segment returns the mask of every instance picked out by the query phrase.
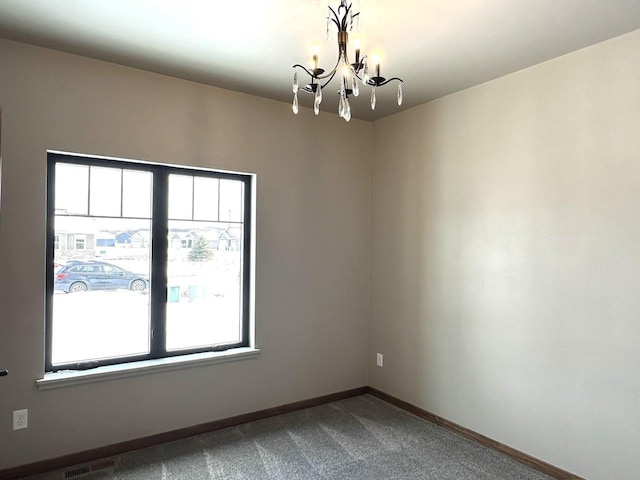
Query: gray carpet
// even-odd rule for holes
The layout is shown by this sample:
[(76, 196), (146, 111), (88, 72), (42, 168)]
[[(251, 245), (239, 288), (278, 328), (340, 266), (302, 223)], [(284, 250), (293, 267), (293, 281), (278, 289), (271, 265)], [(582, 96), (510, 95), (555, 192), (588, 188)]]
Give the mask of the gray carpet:
[[(489, 449), (423, 420), (369, 395), (365, 395), (230, 428), (114, 457), (115, 466), (109, 470), (76, 477), (80, 479), (139, 480), (217, 480), (222, 479), (269, 480), (377, 480), (423, 479), (456, 480), (546, 480), (550, 478)], [(64, 478), (63, 470), (29, 478), (33, 480), (51, 480)]]

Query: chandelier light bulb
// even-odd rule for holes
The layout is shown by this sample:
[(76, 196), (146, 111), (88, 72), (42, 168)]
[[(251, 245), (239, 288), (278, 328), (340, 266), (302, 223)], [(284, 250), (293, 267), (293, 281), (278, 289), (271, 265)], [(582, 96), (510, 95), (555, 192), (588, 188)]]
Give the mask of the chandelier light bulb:
[(373, 65), (375, 70), (375, 75), (378, 77), (380, 77), (380, 56), (376, 54), (372, 58)]
[(351, 73), (351, 68), (345, 64), (344, 64), (342, 68), (342, 74), (345, 84), (346, 84), (349, 78), (349, 76)]
[(318, 47), (314, 45), (313, 47), (312, 45), (312, 67), (314, 70), (318, 68), (318, 55), (319, 51)]
[(356, 68), (359, 68), (360, 62), (360, 41), (359, 39), (355, 39), (354, 41), (355, 53), (355, 60)]

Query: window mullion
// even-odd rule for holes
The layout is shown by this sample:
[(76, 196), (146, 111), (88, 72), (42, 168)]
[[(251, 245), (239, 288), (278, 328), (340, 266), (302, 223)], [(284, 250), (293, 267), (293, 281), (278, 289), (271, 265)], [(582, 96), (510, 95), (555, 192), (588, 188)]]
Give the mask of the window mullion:
[(151, 336), (150, 353), (153, 358), (158, 358), (164, 356), (166, 352), (166, 309), (167, 287), (168, 207), (168, 171), (156, 169), (153, 176), (153, 207), (151, 265)]
[(195, 176), (192, 176), (191, 179), (192, 186), (191, 191), (191, 220), (195, 220)]
[(121, 169), (120, 172), (120, 218), (124, 217), (124, 169)]
[(89, 216), (91, 215), (91, 176), (93, 168), (90, 165), (88, 169), (87, 188), (87, 210), (86, 215)]

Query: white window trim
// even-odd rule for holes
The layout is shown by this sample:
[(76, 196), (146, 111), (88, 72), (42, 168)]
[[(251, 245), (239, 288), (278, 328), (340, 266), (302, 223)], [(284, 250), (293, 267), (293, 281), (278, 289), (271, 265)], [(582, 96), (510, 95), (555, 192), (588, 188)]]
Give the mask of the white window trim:
[(126, 363), (98, 367), (90, 370), (72, 370), (45, 373), (43, 378), (36, 380), (38, 390), (46, 390), (97, 382), (119, 379), (154, 373), (170, 371), (233, 361), (257, 358), (260, 353), (260, 349), (249, 347), (241, 347), (218, 352), (207, 352)]

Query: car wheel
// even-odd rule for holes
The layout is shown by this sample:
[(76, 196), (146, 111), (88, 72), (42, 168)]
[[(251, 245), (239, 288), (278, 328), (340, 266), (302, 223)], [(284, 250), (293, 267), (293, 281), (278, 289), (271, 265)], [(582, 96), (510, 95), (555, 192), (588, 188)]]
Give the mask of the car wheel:
[(130, 289), (133, 291), (142, 291), (146, 288), (146, 284), (143, 280), (138, 279), (136, 280), (132, 281)]
[(69, 288), (69, 293), (83, 292), (88, 290), (87, 285), (81, 282), (76, 282), (72, 284), (71, 284)]

